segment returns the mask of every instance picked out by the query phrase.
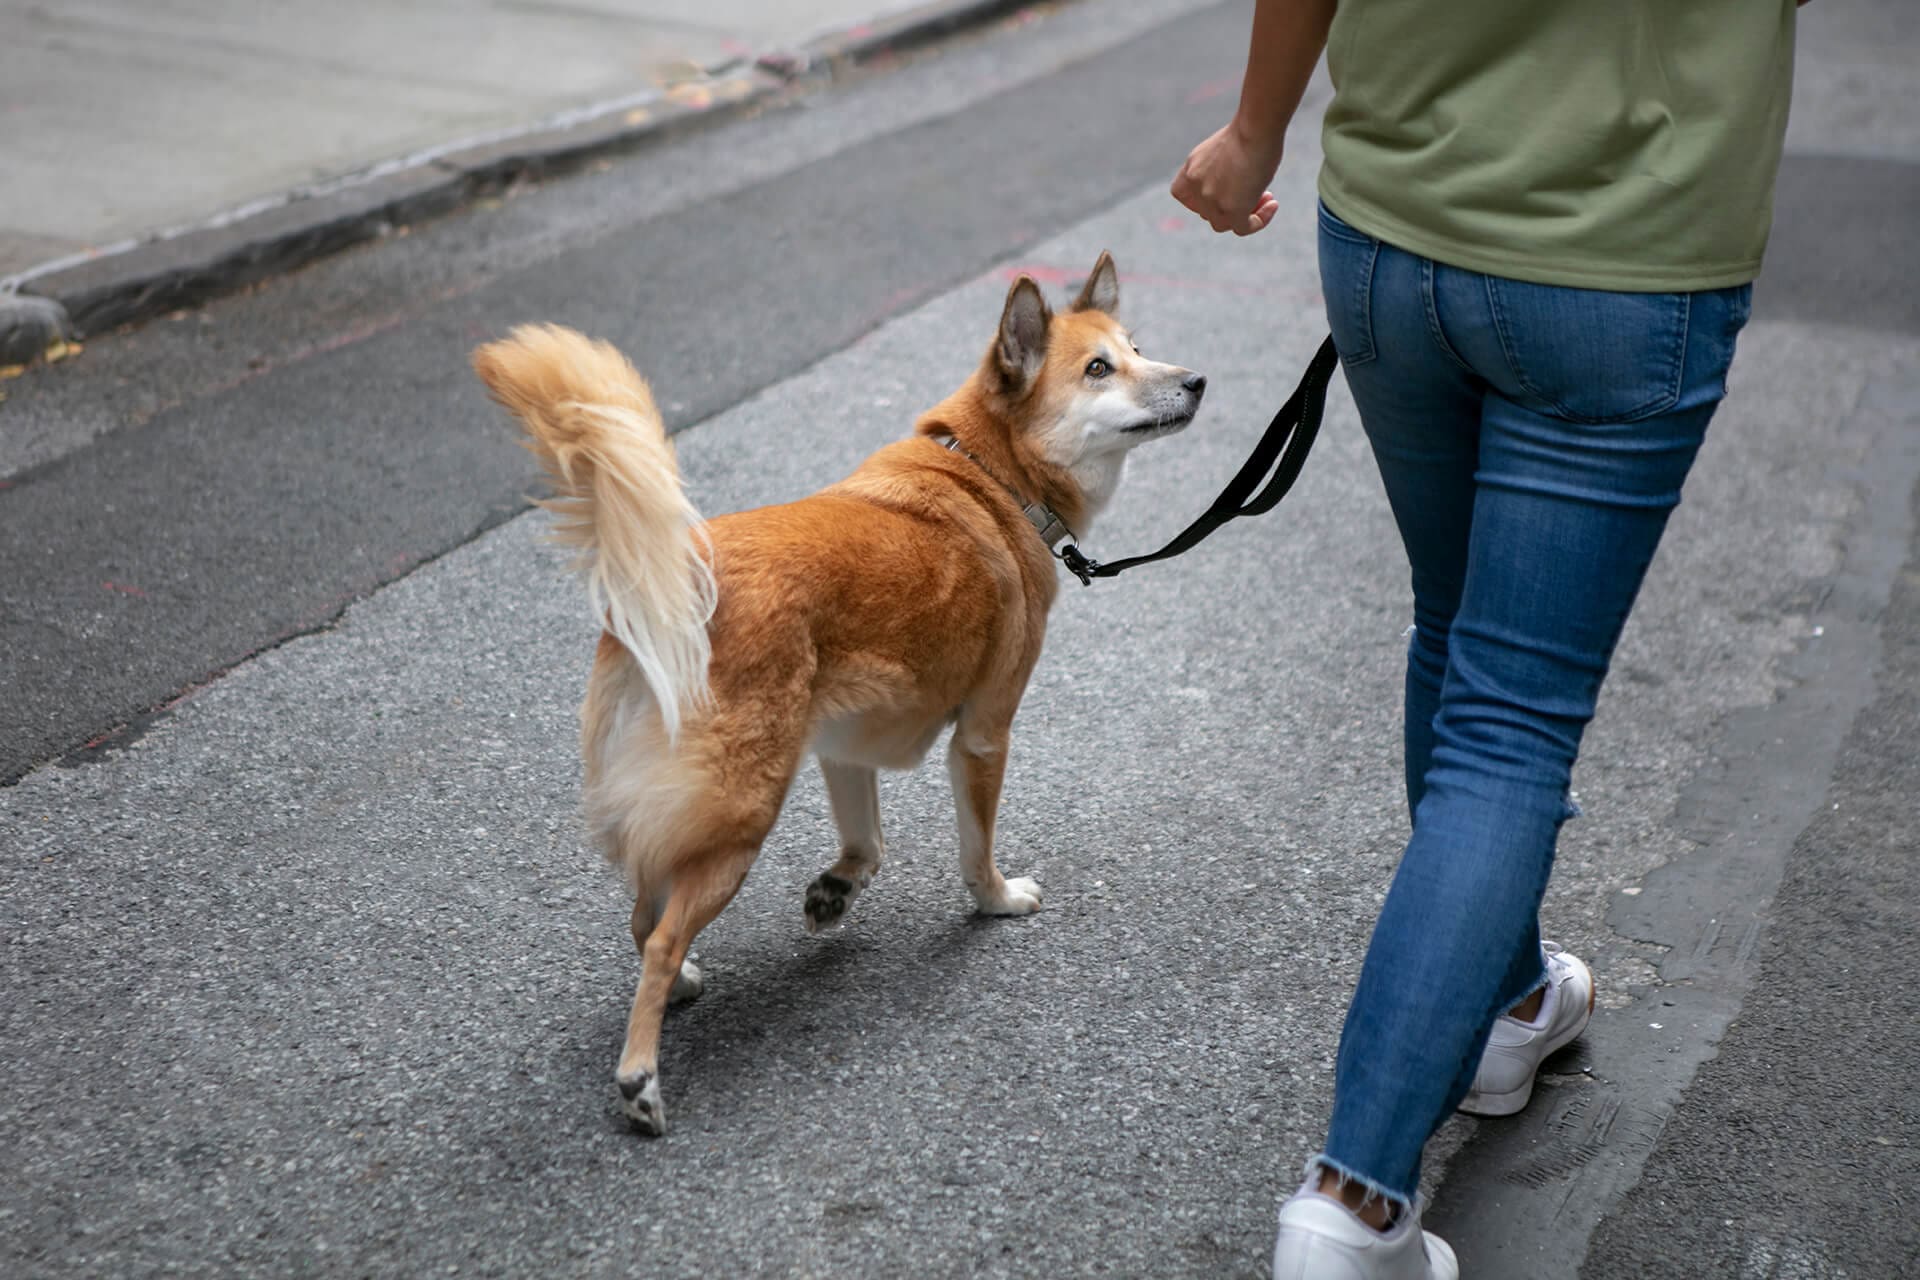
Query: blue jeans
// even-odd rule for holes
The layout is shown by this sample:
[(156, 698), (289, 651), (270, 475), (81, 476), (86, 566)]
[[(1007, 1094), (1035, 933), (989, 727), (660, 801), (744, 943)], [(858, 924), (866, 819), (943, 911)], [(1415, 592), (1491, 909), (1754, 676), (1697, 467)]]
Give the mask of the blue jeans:
[(1319, 257), (1330, 325), (1411, 566), (1413, 618), (1405, 686), (1405, 784), (1414, 827), (1377, 922), (1341, 1038), (1333, 1115), (1320, 1163), (1399, 1201), (1414, 1196), (1424, 1143), (1468, 1092), (1495, 1018), (1545, 982), (1537, 918), (1568, 803), (1571, 769), (1622, 628), (1718, 401), (1750, 300), (1750, 286), (1690, 294), (1613, 293), (1524, 283), (1449, 267), (1381, 243), (1321, 207)]

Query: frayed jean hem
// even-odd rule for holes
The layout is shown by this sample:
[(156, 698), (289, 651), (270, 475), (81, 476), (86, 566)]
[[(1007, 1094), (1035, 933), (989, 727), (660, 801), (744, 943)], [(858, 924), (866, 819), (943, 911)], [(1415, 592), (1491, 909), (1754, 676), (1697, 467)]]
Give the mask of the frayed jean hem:
[(1500, 1015), (1506, 1015), (1515, 1007), (1523, 1003), (1535, 994), (1541, 992), (1549, 983), (1550, 973), (1543, 965), (1539, 976), (1517, 997), (1500, 1009)]
[(1361, 1208), (1376, 1200), (1386, 1201), (1401, 1210), (1411, 1210), (1416, 1194), (1393, 1191), (1322, 1152), (1310, 1158), (1303, 1167), (1303, 1177), (1313, 1183), (1320, 1172), (1331, 1172), (1344, 1184), (1359, 1185), (1366, 1192)]

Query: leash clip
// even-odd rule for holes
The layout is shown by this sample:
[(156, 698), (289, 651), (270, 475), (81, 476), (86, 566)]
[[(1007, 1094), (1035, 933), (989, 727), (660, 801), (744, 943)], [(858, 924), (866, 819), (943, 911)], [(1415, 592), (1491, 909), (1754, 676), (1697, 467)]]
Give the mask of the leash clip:
[(1087, 558), (1074, 543), (1068, 542), (1056, 551), (1056, 556), (1081, 582), (1084, 586), (1090, 586), (1099, 567), (1099, 562)]

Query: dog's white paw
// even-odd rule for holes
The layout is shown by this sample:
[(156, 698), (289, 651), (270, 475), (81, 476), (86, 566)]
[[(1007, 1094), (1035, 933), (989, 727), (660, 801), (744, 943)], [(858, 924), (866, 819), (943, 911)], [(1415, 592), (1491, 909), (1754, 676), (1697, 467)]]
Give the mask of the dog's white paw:
[(1033, 914), (1041, 909), (1042, 899), (1040, 886), (1029, 877), (1005, 880), (1002, 894), (996, 899), (983, 899), (978, 902), (979, 910), (984, 914), (1000, 916), (1017, 916)]
[(704, 990), (703, 978), (700, 969), (691, 961), (684, 961), (669, 993), (668, 1001), (669, 1005), (688, 1002), (698, 998)]
[(622, 1101), (622, 1108), (636, 1130), (655, 1136), (664, 1135), (666, 1127), (657, 1075), (643, 1070), (631, 1076), (616, 1076), (616, 1082)]

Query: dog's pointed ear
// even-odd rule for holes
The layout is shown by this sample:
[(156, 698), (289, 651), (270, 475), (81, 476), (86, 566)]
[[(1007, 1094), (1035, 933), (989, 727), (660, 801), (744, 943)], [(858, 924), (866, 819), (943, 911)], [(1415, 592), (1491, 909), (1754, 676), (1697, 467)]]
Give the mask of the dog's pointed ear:
[(1010, 288), (1004, 307), (994, 351), (995, 361), (1000, 371), (1010, 384), (1023, 387), (1040, 369), (1045, 358), (1051, 313), (1038, 286), (1029, 276), (1021, 275)]
[(1086, 281), (1072, 305), (1072, 310), (1076, 312), (1091, 310), (1110, 315), (1116, 314), (1119, 302), (1117, 269), (1109, 251), (1103, 251), (1092, 273)]

